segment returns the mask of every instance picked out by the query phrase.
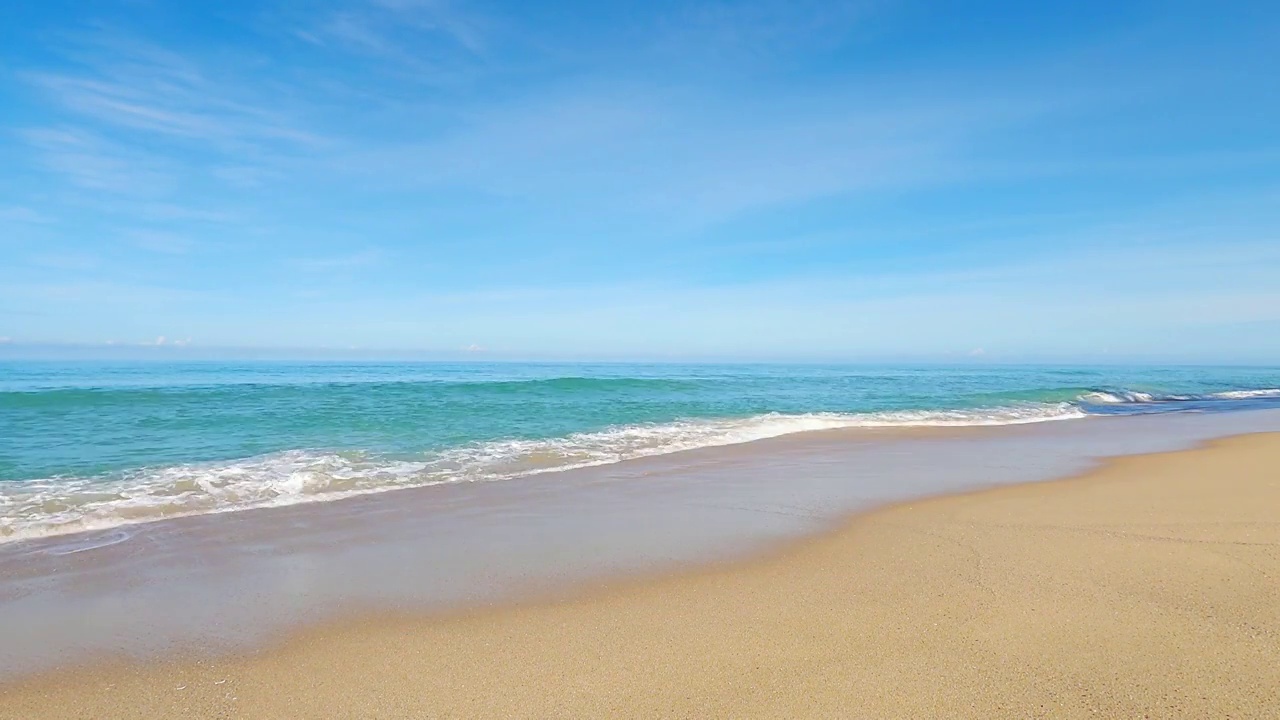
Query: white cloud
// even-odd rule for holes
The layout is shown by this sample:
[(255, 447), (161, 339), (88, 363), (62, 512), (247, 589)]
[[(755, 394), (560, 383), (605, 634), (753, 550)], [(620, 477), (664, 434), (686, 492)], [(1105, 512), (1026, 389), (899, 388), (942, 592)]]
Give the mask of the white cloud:
[[(165, 346), (182, 347), (189, 345), (191, 342), (191, 338), (171, 339), (163, 335), (157, 337), (151, 341), (143, 341), (138, 345), (157, 347)], [(115, 344), (115, 341), (107, 341), (107, 344)]]

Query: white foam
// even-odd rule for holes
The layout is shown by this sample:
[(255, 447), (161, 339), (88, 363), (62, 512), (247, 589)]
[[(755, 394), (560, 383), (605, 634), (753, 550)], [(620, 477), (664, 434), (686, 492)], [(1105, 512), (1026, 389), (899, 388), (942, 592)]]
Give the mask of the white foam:
[(599, 465), (699, 448), (745, 443), (794, 433), (841, 428), (935, 426), (945, 427), (1022, 424), (1085, 417), (1083, 412), (1069, 403), (1023, 405), (982, 410), (905, 411), (859, 414), (822, 413), (761, 415), (746, 418), (631, 425), (549, 439), (512, 439), (467, 445), (406, 460), (353, 452), (294, 450), (231, 461), (140, 469), (112, 477), (54, 478), (0, 483), (0, 542), (114, 527), (174, 517), (334, 500), (368, 493), (457, 482), (493, 481)]
[(1158, 395), (1146, 392), (1123, 390), (1093, 391), (1080, 396), (1082, 401), (1100, 404), (1120, 404), (1162, 402), (1202, 401), (1261, 398), (1280, 398), (1280, 389), (1258, 389), (1256, 390), (1242, 390), (1200, 394), (1164, 394)]
[(1154, 395), (1144, 392), (1120, 390), (1112, 391), (1095, 391), (1087, 393), (1080, 398), (1084, 401), (1105, 404), (1118, 404), (1151, 402), (1156, 399)]
[(1255, 390), (1229, 391), (1217, 393), (1213, 396), (1220, 398), (1227, 399), (1273, 398), (1280, 398), (1280, 389), (1259, 389)]

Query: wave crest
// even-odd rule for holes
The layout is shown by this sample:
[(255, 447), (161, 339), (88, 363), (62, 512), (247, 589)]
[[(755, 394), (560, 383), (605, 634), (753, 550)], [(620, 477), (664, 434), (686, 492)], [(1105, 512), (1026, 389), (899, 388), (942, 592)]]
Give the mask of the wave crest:
[[(771, 413), (739, 418), (702, 419), (618, 426), (554, 438), (513, 438), (474, 443), (410, 456), (390, 456), (364, 452), (298, 449), (234, 460), (136, 469), (121, 473), (83, 477), (56, 477), (0, 483), (0, 542), (107, 528), (174, 517), (326, 501), (395, 489), (464, 482), (495, 481), (613, 463), (700, 448), (738, 444), (795, 433), (846, 428), (997, 426), (1063, 420), (1096, 415), (1192, 410), (1226, 405), (1232, 400), (1245, 407), (1280, 399), (1280, 388), (1236, 390), (1202, 394), (1163, 394), (1137, 390), (1065, 388), (979, 399), (991, 407), (947, 410), (905, 410), (857, 413), (818, 412), (794, 414)], [(584, 381), (578, 378), (555, 378), (548, 382), (573, 385)]]
[(1099, 404), (1126, 404), (1188, 402), (1197, 401), (1205, 402), (1248, 399), (1280, 398), (1280, 388), (1263, 388), (1265, 389), (1240, 390), (1195, 394), (1163, 394), (1121, 389), (1093, 390), (1083, 394), (1079, 398), (1081, 402)]
[(0, 483), (0, 542), (99, 529), (175, 517), (325, 501), (395, 489), (462, 482), (493, 481), (600, 465), (700, 448), (744, 443), (795, 433), (846, 428), (989, 426), (1032, 423), (1084, 417), (1083, 411), (1067, 402), (966, 410), (908, 410), (858, 414), (828, 413), (785, 414), (773, 413), (744, 418), (629, 425), (547, 439), (510, 439), (471, 444), (410, 458), (381, 456), (368, 453), (300, 449), (229, 461), (139, 469), (111, 476), (47, 478)]

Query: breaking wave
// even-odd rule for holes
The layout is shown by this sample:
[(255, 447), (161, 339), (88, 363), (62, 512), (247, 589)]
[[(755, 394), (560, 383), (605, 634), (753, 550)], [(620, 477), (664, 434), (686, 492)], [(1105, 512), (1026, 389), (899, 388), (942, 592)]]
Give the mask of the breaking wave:
[(0, 542), (101, 529), (174, 517), (325, 501), (395, 489), (463, 482), (494, 481), (612, 463), (699, 448), (738, 444), (795, 433), (845, 428), (996, 426), (1081, 418), (1085, 414), (1071, 403), (1027, 404), (1015, 406), (964, 410), (910, 410), (869, 413), (764, 414), (745, 418), (628, 425), (556, 438), (499, 440), (465, 445), (412, 457), (299, 449), (234, 460), (136, 469), (122, 473), (81, 477), (62, 476), (0, 483)]
[[(495, 481), (613, 463), (700, 448), (739, 444), (795, 433), (846, 428), (997, 426), (1044, 422), (1105, 415), (1280, 407), (1280, 387), (1193, 394), (1176, 394), (1118, 388), (1063, 388), (971, 397), (970, 402), (988, 407), (944, 410), (902, 410), (855, 413), (820, 412), (630, 424), (548, 438), (514, 438), (471, 443), (416, 454), (297, 449), (232, 460), (147, 467), (107, 474), (0, 481), (0, 542), (102, 529), (168, 518), (325, 501), (396, 489), (455, 483)], [(546, 380), (543, 386), (583, 384), (580, 378)]]
[(1280, 388), (1266, 388), (1268, 389), (1240, 390), (1198, 394), (1166, 394), (1119, 389), (1109, 390), (1092, 390), (1080, 396), (1080, 401), (1087, 404), (1131, 404), (1224, 401), (1254, 399), (1280, 399)]

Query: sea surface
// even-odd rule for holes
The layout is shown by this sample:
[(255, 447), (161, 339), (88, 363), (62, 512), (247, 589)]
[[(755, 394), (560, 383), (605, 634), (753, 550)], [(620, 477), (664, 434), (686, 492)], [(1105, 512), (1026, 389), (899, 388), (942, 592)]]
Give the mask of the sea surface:
[(881, 366), (485, 363), (85, 362), (0, 361), (0, 543), (169, 518), (322, 501), (407, 487), (501, 481), (699, 448), (744, 443), (793, 433), (842, 428), (997, 425), (1086, 421), (1090, 416), (1163, 413), (1203, 413), (1280, 407), (1280, 368), (1212, 367)]

